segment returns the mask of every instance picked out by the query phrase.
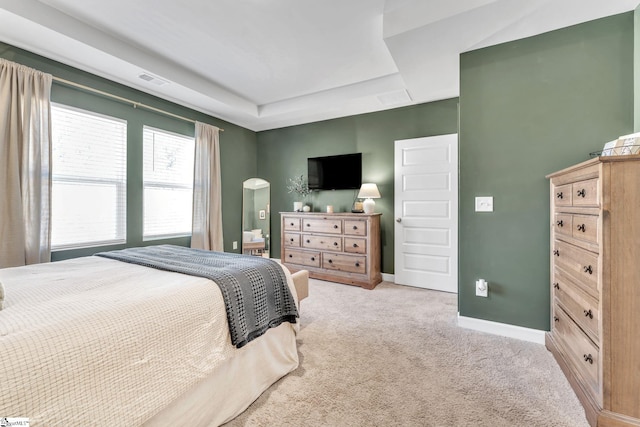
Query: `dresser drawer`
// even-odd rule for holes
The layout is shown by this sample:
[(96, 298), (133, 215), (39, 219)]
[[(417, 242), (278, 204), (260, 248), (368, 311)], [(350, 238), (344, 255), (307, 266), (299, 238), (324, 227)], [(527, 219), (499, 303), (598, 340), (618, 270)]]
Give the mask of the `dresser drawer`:
[(285, 259), (281, 261), (285, 263), (297, 264), (312, 267), (320, 267), (320, 252), (308, 251), (302, 251), (289, 249), (285, 249), (284, 253), (285, 255)]
[(600, 400), (599, 371), (599, 350), (561, 308), (555, 310), (554, 335), (566, 357), (573, 366), (576, 373), (582, 380), (583, 384), (587, 386), (591, 391), (593, 396)]
[(596, 344), (600, 344), (599, 316), (598, 301), (582, 291), (567, 278), (563, 275), (561, 271), (556, 271), (554, 286), (554, 295), (555, 299), (589, 337)]
[(555, 267), (561, 269), (575, 283), (579, 285), (591, 295), (597, 296), (600, 288), (598, 280), (598, 255), (564, 242), (557, 240), (554, 243), (553, 257), (555, 262)]
[(555, 206), (572, 206), (572, 184), (566, 184), (564, 185), (554, 187), (554, 202)]
[(364, 274), (366, 271), (366, 257), (360, 256), (342, 254), (324, 253), (323, 256), (323, 268), (345, 272)]
[(599, 206), (598, 189), (598, 178), (577, 182), (572, 184), (572, 206)]
[(360, 254), (366, 254), (366, 244), (367, 240), (360, 238), (352, 238), (344, 237), (344, 252)]
[(283, 217), (283, 229), (286, 231), (300, 231), (301, 229), (301, 219), (296, 217)]
[(331, 236), (313, 235), (307, 234), (309, 235), (302, 235), (302, 247), (312, 249), (331, 250), (338, 251), (342, 251), (342, 237), (338, 236)]
[(320, 233), (342, 234), (342, 220), (338, 219), (318, 219), (304, 218), (302, 227), (305, 232)]
[(344, 220), (344, 234), (349, 235), (366, 236), (367, 229), (365, 220)]
[(564, 235), (571, 236), (573, 231), (573, 215), (569, 214), (560, 213), (556, 213), (555, 216), (554, 228), (556, 233), (562, 234)]
[(284, 233), (283, 242), (285, 246), (295, 247), (299, 247), (300, 245), (300, 234), (294, 233)]
[(572, 233), (573, 237), (595, 243), (598, 243), (598, 238), (599, 232), (598, 228), (599, 218), (598, 216), (588, 215), (573, 215), (573, 222)]

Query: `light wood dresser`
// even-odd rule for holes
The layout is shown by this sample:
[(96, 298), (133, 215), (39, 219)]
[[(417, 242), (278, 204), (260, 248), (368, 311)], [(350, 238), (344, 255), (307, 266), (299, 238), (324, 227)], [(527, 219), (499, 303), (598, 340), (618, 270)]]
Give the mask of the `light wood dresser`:
[(381, 260), (380, 241), (380, 214), (320, 213), (307, 213), (281, 212), (281, 262), (292, 271), (308, 269), (310, 277), (358, 286), (371, 290), (382, 281), (380, 265)]
[(551, 329), (546, 336), (546, 346), (552, 352), (584, 407), (587, 419), (592, 426), (640, 426), (640, 155), (599, 157), (549, 175), (551, 188), (551, 294), (552, 298)]

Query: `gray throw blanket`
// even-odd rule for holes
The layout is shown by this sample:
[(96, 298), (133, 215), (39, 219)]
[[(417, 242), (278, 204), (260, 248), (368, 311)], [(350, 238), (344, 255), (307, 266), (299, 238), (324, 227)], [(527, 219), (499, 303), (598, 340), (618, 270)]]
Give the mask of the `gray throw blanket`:
[(284, 322), (296, 323), (298, 314), (294, 299), (287, 284), (286, 275), (279, 264), (269, 259), (222, 252), (214, 252), (171, 245), (156, 245), (99, 253), (95, 255), (163, 270), (207, 278), (215, 282), (221, 290), (226, 308), (232, 344), (239, 348), (263, 334), (269, 329), (277, 326)]

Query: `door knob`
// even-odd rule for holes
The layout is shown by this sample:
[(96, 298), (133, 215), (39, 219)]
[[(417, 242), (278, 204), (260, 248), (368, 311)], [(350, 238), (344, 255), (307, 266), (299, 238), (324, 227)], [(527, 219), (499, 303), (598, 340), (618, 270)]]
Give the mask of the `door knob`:
[(403, 222), (402, 221), (402, 218), (396, 218), (396, 222), (399, 223)]

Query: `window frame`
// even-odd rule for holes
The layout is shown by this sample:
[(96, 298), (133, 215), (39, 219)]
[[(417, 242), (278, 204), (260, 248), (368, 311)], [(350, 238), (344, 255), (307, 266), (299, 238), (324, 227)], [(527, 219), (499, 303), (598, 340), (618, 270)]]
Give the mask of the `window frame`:
[(191, 237), (193, 233), (193, 227), (188, 233), (184, 232), (179, 232), (163, 234), (156, 234), (147, 236), (145, 233), (145, 212), (146, 208), (145, 199), (145, 192), (146, 188), (165, 189), (191, 190), (192, 195), (191, 200), (191, 221), (193, 217), (193, 202), (194, 180), (192, 177), (191, 186), (177, 183), (170, 183), (155, 181), (147, 181), (145, 177), (144, 159), (145, 145), (145, 131), (148, 130), (162, 134), (175, 136), (182, 139), (192, 139), (194, 146), (192, 164), (195, 164), (195, 137), (144, 124), (142, 127), (142, 214), (142, 241), (145, 242), (186, 237)]
[[(57, 109), (68, 110), (124, 124), (124, 180), (98, 178), (92, 177), (83, 177), (66, 174), (56, 175), (54, 169), (53, 151), (55, 142), (52, 135), (52, 153), (51, 168), (52, 208), (51, 212), (53, 213), (53, 189), (55, 182), (78, 184), (87, 184), (92, 185), (101, 184), (114, 185), (117, 193), (116, 202), (122, 201), (123, 205), (121, 210), (116, 205), (116, 212), (121, 212), (123, 215), (116, 215), (116, 235), (120, 235), (123, 237), (106, 240), (89, 240), (81, 242), (60, 244), (54, 244), (52, 231), (51, 250), (56, 251), (97, 247), (103, 246), (127, 244), (127, 196), (128, 174), (128, 120), (61, 103), (51, 102), (51, 109)], [(52, 230), (54, 226), (54, 220), (52, 216), (51, 221)]]

